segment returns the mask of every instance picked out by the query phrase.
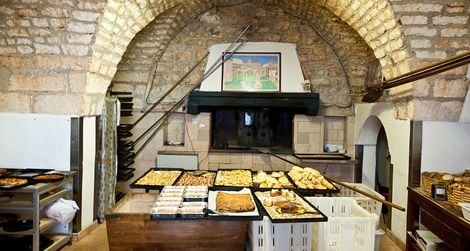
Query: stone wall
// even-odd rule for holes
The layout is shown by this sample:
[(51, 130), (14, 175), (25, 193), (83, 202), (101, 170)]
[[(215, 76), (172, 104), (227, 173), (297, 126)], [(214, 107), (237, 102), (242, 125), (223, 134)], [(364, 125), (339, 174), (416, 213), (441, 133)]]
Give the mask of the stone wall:
[(92, 52), (91, 48), (95, 38), (97, 21), (105, 5), (105, 1), (69, 1), (46, 0), (42, 1), (1, 1), (0, 7), (0, 111), (5, 112), (65, 114), (81, 114), (82, 97), (86, 86), (86, 76), (90, 64)]

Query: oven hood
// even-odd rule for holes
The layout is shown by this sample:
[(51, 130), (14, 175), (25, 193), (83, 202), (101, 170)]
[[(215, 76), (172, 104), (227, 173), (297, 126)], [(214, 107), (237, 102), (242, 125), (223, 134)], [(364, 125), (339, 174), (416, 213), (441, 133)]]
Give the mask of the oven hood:
[(304, 114), (312, 116), (317, 115), (319, 106), (319, 93), (276, 93), (232, 92), (216, 92), (194, 91), (189, 94), (187, 106), (187, 113), (192, 114), (197, 114), (201, 112), (211, 112), (216, 110), (219, 108), (256, 108), (287, 109), (297, 114)]

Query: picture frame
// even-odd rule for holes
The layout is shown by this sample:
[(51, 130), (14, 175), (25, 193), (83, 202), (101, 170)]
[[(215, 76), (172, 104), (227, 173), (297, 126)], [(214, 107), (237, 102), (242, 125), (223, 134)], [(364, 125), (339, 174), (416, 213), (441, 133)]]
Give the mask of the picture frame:
[(281, 92), (281, 52), (225, 52), (222, 56), (222, 91), (243, 92)]

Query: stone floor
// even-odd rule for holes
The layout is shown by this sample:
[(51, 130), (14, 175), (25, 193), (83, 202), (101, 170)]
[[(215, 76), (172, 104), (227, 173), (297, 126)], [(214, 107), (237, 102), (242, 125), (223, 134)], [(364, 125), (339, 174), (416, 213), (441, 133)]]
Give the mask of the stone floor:
[[(61, 251), (71, 251), (69, 250), (78, 251), (91, 251), (89, 250), (98, 251), (108, 251), (108, 246), (106, 230), (106, 224), (99, 224), (97, 227), (78, 241), (66, 246), (61, 249)], [(384, 235), (381, 241), (380, 251), (402, 251), (391, 239)]]

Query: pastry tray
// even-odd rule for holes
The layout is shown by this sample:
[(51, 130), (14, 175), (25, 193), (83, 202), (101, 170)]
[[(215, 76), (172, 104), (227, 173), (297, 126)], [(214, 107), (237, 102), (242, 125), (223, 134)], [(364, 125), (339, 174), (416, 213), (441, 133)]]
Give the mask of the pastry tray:
[[(237, 191), (243, 188), (248, 187), (252, 187), (253, 183), (252, 171), (249, 169), (218, 169), (217, 172), (214, 182), (214, 186), (211, 188), (214, 190), (228, 190)], [(250, 175), (251, 182), (251, 186), (247, 186), (227, 185), (218, 185), (216, 184), (219, 174), (220, 171), (234, 171), (236, 170), (240, 170), (249, 171)]]
[(334, 189), (307, 189), (299, 188), (290, 175), (286, 171), (286, 176), (287, 176), (291, 183), (293, 183), (295, 187), (295, 188), (293, 189), (301, 195), (306, 196), (312, 196), (320, 194), (326, 195), (330, 195), (335, 193), (339, 193), (340, 191), (331, 181), (327, 181), (329, 182), (333, 185)]
[(31, 178), (27, 177), (9, 176), (2, 176), (1, 175), (0, 180), (9, 178), (22, 179), (26, 180), (26, 183), (22, 184), (14, 185), (4, 185), (0, 184), (0, 190), (11, 190), (21, 188), (27, 186), (36, 184), (38, 182), (33, 181)]
[[(130, 185), (131, 188), (139, 188), (147, 190), (160, 190), (165, 186), (173, 185), (178, 178), (180, 177), (184, 170), (183, 169), (163, 168), (150, 168), (149, 170), (137, 179), (132, 183)], [(177, 177), (170, 183), (172, 184), (155, 184), (149, 185), (137, 184), (139, 180), (140, 180), (148, 174), (154, 171), (160, 171), (164, 172), (169, 171), (178, 171), (179, 173)]]
[(244, 212), (236, 213), (226, 212), (218, 214), (210, 213), (209, 212), (208, 217), (212, 219), (229, 220), (262, 220), (263, 215), (260, 211), (260, 206), (258, 202), (254, 197), (253, 193), (250, 188), (243, 188), (237, 191), (233, 190), (226, 189), (228, 190), (210, 190), (209, 192), (208, 209), (216, 212), (216, 201), (217, 193), (220, 192), (231, 193), (235, 194), (240, 193), (245, 193), (243, 194), (249, 193), (253, 202), (255, 205), (255, 210), (250, 212)]
[[(208, 185), (204, 185), (204, 186), (213, 187), (214, 185), (217, 173), (218, 172), (212, 171), (205, 171), (208, 173), (213, 173), (214, 175), (213, 180), (212, 178), (212, 183)], [(185, 170), (177, 179), (174, 183), (174, 185), (177, 185), (181, 178), (183, 177), (184, 173), (192, 173), (196, 171), (191, 171)], [(187, 186), (202, 186), (197, 184), (195, 185), (184, 185)], [(196, 170), (199, 171), (203, 171), (201, 170)]]
[[(285, 175), (289, 181), (292, 186), (291, 188), (284, 187), (280, 188), (273, 188), (275, 187), (268, 188), (260, 187), (256, 184), (253, 181), (253, 190), (258, 191), (267, 191), (273, 189), (296, 189), (297, 187), (293, 181), (287, 173), (288, 173), (287, 171), (283, 171)], [(252, 171), (252, 180), (254, 181), (258, 171)], [(280, 172), (278, 171), (265, 171), (266, 174), (270, 175), (274, 172)]]
[(296, 194), (295, 202), (300, 204), (307, 209), (307, 212), (302, 214), (280, 214), (276, 212), (276, 206), (267, 207), (262, 204), (263, 199), (270, 197), (270, 191), (256, 191), (255, 196), (261, 206), (270, 219), (272, 223), (277, 223), (300, 222), (324, 222), (328, 221), (328, 217), (321, 211), (306, 200), (300, 195), (294, 191), (290, 190)]

